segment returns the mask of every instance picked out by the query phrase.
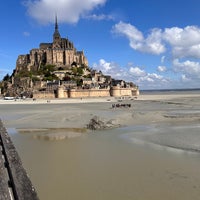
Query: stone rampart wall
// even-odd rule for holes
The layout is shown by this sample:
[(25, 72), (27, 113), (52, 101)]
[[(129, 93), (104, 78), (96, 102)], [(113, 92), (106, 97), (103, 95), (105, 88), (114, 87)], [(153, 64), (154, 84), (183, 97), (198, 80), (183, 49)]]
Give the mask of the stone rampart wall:
[(75, 90), (73, 89), (68, 91), (69, 97), (69, 98), (73, 98), (88, 97), (106, 97), (110, 96), (110, 90), (108, 89), (87, 89)]
[(54, 92), (47, 92), (43, 91), (45, 92), (34, 92), (33, 94), (33, 98), (38, 99), (36, 98), (40, 99), (41, 97), (41, 99), (45, 98), (49, 99), (52, 98), (50, 99), (55, 98), (55, 96)]
[(126, 88), (112, 87), (111, 90), (111, 96), (117, 97), (124, 96), (132, 96), (132, 92), (133, 88)]
[(56, 97), (54, 92), (34, 92), (33, 94), (33, 98), (56, 98), (54, 97), (61, 98), (74, 98), (99, 97), (107, 97), (111, 96), (115, 97), (128, 96), (138, 96), (139, 94), (139, 90), (135, 88), (119, 88), (103, 89), (73, 89), (67, 90), (60, 86), (57, 92), (57, 96)]

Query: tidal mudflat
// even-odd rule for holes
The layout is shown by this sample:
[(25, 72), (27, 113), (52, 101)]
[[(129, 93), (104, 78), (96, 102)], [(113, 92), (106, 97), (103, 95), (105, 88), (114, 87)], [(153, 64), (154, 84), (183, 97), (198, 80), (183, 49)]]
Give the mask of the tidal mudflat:
[[(196, 93), (189, 94), (185, 93), (178, 94), (142, 95), (136, 100), (127, 101), (132, 104), (130, 108), (116, 108), (112, 109), (112, 105), (116, 101), (73, 103), (61, 103), (21, 104), (13, 103), (0, 104), (0, 116), (8, 130), (26, 169), (36, 189), (41, 200), (62, 199), (78, 200), (83, 199), (126, 200), (130, 199), (153, 200), (172, 200), (179, 199), (186, 200), (191, 199), (195, 200), (199, 199), (200, 193), (200, 136), (199, 132), (200, 112), (200, 94)], [(86, 125), (93, 116), (98, 116), (108, 120), (113, 119), (117, 121), (121, 126), (118, 128), (95, 131), (91, 131), (85, 130)]]

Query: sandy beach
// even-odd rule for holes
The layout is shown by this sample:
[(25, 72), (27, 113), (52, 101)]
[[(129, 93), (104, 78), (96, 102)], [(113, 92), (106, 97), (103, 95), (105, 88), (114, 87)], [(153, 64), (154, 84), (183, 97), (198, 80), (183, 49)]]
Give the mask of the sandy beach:
[[(30, 99), (13, 101), (0, 100), (0, 117), (9, 131), (27, 169), (42, 199), (116, 199), (150, 199), (154, 200), (181, 199), (199, 199), (200, 193), (200, 172), (199, 168), (200, 138), (199, 130), (200, 114), (200, 93), (182, 93), (173, 94), (142, 94), (137, 99), (121, 100), (113, 98), (79, 99), (54, 99), (47, 102), (46, 98), (34, 101)], [(86, 126), (94, 115), (106, 120), (113, 120), (121, 127), (113, 129), (97, 131), (86, 130)], [(120, 107), (112, 108), (112, 104), (122, 104), (131, 103), (131, 108)], [(52, 182), (47, 184), (47, 176), (52, 177)], [(41, 176), (45, 176), (43, 180), (39, 180)], [(60, 186), (55, 188), (55, 184)]]
[[(0, 116), (6, 126), (16, 128), (25, 131), (37, 131), (37, 129), (44, 129), (48, 130), (53, 129), (67, 129), (86, 128), (91, 118), (97, 116), (105, 120), (115, 120), (115, 122), (121, 126), (131, 126), (138, 125), (158, 127), (189, 126), (192, 124), (198, 126), (200, 115), (200, 94), (196, 93), (192, 94), (188, 93), (180, 93), (176, 94), (147, 94), (141, 95), (136, 99), (132, 98), (119, 101), (119, 98), (92, 98), (70, 99), (38, 99), (34, 102), (32, 99), (18, 100), (0, 100)], [(126, 103), (131, 105), (130, 109), (122, 107), (118, 108), (112, 108), (112, 105), (121, 104), (126, 104)]]
[[(175, 134), (162, 134), (161, 132), (167, 129), (172, 128), (177, 129), (181, 127), (186, 128), (192, 126), (199, 128), (200, 112), (200, 94), (196, 93), (178, 93), (176, 94), (147, 94), (141, 95), (136, 99), (124, 100), (120, 100), (116, 98), (92, 98), (70, 99), (38, 99), (34, 101), (32, 99), (18, 100), (0, 100), (0, 116), (7, 127), (16, 128), (22, 132), (32, 132), (39, 133), (40, 139), (43, 135), (43, 132), (46, 131), (45, 138), (54, 139), (63, 139), (69, 137), (73, 137), (80, 136), (81, 132), (85, 132), (85, 129), (91, 118), (97, 116), (104, 120), (113, 120), (122, 127), (140, 125), (149, 127), (149, 132), (157, 132), (150, 136), (145, 134), (145, 140), (160, 144), (177, 148), (188, 148), (189, 150), (200, 151), (200, 145), (195, 143), (195, 148), (192, 140), (186, 140), (187, 136), (184, 130), (180, 137)], [(112, 104), (122, 104), (124, 103), (132, 104), (130, 108), (112, 108)], [(134, 135), (136, 137), (144, 139), (144, 135), (140, 133)], [(199, 139), (199, 134), (194, 133), (194, 137)], [(174, 132), (174, 130), (169, 130), (169, 132)], [(58, 129), (62, 134), (58, 133)], [(186, 146), (183, 144), (188, 143)]]

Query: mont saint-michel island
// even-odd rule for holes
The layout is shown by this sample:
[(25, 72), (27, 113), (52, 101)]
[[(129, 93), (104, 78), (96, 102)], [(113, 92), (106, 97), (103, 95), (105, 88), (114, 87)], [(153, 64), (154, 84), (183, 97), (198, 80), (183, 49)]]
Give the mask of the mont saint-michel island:
[(128, 82), (125, 80), (116, 80), (109, 75), (105, 75), (100, 71), (95, 70), (89, 67), (88, 61), (83, 51), (78, 51), (72, 42), (67, 38), (62, 38), (59, 31), (57, 16), (55, 18), (55, 29), (53, 35), (53, 39), (52, 43), (40, 43), (39, 48), (34, 48), (30, 50), (29, 54), (19, 55), (16, 62), (16, 67), (10, 77), (8, 74), (3, 78), (1, 85), (1, 94), (5, 97), (26, 97), (35, 99), (38, 98), (72, 98), (95, 97), (135, 97), (139, 95), (139, 87), (132, 82)]

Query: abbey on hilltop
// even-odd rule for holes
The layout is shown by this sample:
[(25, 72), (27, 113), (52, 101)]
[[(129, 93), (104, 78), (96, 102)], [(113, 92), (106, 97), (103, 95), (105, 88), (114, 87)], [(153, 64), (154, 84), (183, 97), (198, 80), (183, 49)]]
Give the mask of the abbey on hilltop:
[(51, 43), (40, 43), (40, 47), (30, 50), (30, 54), (22, 55), (18, 56), (17, 62), (16, 65), (16, 73), (17, 73), (25, 68), (25, 70), (39, 70), (40, 66), (46, 65), (51, 64), (49, 65), (54, 65), (57, 67), (68, 68), (73, 64), (71, 63), (76, 63), (76, 65), (83, 65), (88, 66), (88, 62), (85, 56), (83, 51), (77, 51), (72, 42), (65, 38), (61, 38), (58, 28), (57, 16), (56, 15), (55, 26), (55, 30), (53, 36), (53, 42)]
[(35, 48), (31, 49), (29, 54), (23, 55), (19, 55), (16, 62), (16, 67), (11, 76), (7, 74), (4, 78), (2, 82), (0, 82), (0, 90), (3, 96), (40, 98), (71, 98), (94, 97), (107, 97), (112, 96), (116, 97), (127, 96), (135, 96), (139, 95), (139, 89), (134, 83), (121, 80), (114, 80), (111, 76), (105, 75), (100, 71), (89, 69), (87, 58), (86, 58), (83, 51), (77, 51), (72, 42), (65, 38), (61, 38), (58, 28), (57, 16), (55, 19), (55, 29), (53, 35), (53, 43), (40, 43), (39, 48)]

